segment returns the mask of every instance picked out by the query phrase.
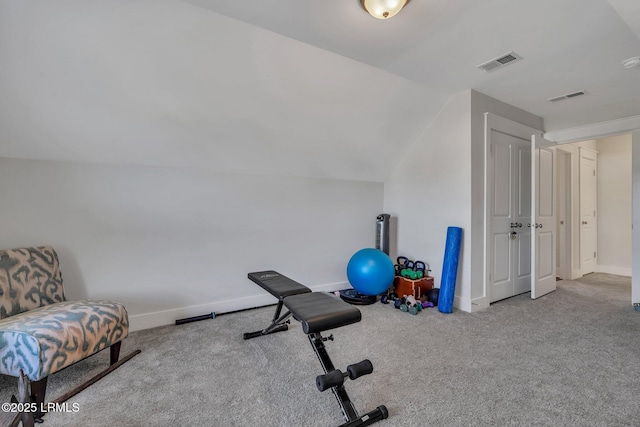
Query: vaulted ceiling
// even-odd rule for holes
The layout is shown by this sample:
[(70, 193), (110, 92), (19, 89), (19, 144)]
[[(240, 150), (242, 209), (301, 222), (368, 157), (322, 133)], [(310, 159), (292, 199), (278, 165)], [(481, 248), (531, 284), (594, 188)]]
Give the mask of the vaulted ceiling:
[[(0, 156), (26, 158), (177, 167), (204, 167), (225, 172), (240, 172), (383, 181), (393, 166), (454, 94), (472, 88), (544, 118), (547, 131), (640, 114), (640, 68), (624, 69), (620, 61), (640, 54), (640, 3), (636, 0), (413, 0), (396, 17), (382, 22), (367, 15), (356, 0), (112, 0), (104, 3), (81, 0), (0, 0)], [(475, 66), (511, 51), (521, 55), (523, 59), (489, 74)], [(588, 94), (555, 103), (547, 99), (581, 90)]]

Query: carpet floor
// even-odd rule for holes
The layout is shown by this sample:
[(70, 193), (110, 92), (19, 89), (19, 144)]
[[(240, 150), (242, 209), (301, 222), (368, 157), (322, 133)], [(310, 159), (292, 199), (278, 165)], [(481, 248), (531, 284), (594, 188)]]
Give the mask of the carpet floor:
[[(374, 365), (374, 373), (346, 383), (347, 391), (361, 414), (386, 404), (390, 418), (375, 425), (383, 426), (640, 426), (640, 314), (632, 309), (630, 278), (594, 273), (577, 281), (559, 281), (557, 291), (533, 301), (528, 293), (493, 304), (489, 309), (475, 313), (456, 311), (447, 315), (430, 308), (414, 316), (382, 304), (361, 306), (362, 322), (331, 331), (336, 341), (327, 341), (327, 348), (338, 370), (368, 357)], [(273, 306), (223, 315), (209, 320), (179, 326), (166, 326), (131, 333), (123, 344), (121, 356), (140, 347), (142, 353), (69, 401), (78, 411), (47, 413), (43, 426), (336, 426), (345, 422), (331, 391), (320, 393), (315, 386), (315, 377), (323, 372), (298, 322), (293, 321), (289, 331), (244, 341), (241, 334), (266, 326), (272, 318)], [(49, 377), (47, 400), (53, 399), (108, 366), (108, 350)], [(0, 402), (6, 402), (16, 390), (16, 379), (0, 375)]]

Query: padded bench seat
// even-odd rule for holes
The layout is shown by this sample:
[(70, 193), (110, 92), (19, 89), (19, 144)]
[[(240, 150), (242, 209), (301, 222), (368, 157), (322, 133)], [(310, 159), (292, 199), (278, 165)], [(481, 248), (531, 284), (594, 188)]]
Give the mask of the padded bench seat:
[(248, 278), (281, 301), (286, 297), (299, 294), (310, 293), (311, 291), (309, 288), (295, 281), (272, 270), (248, 273)]
[(301, 322), (305, 334), (315, 333), (359, 322), (361, 319), (361, 314), (359, 310), (338, 298), (325, 293), (315, 292), (289, 296), (284, 300), (284, 304), (291, 313), (295, 319)]

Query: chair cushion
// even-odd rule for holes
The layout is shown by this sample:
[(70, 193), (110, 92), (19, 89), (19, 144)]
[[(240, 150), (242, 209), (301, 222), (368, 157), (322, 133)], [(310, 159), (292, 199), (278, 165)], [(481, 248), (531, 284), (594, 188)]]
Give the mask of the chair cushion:
[(57, 254), (51, 246), (43, 246), (18, 249), (0, 250), (0, 319), (8, 317), (46, 305), (65, 301), (62, 278)]
[(123, 305), (115, 302), (96, 300), (81, 300), (56, 303), (35, 309), (0, 320), (0, 374), (18, 376), (21, 368), (31, 381), (37, 381), (124, 339), (128, 333), (128, 315)]

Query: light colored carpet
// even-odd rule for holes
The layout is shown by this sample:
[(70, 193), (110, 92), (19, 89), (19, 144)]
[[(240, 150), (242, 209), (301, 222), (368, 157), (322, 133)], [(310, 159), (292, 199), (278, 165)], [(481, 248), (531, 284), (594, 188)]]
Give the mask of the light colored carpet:
[[(338, 370), (368, 357), (374, 364), (374, 374), (346, 383), (347, 390), (361, 414), (385, 404), (391, 415), (378, 426), (640, 426), (640, 313), (634, 311), (630, 302), (630, 278), (595, 273), (578, 281), (559, 281), (557, 291), (532, 302), (528, 293), (492, 305), (490, 309), (472, 314), (456, 311), (449, 315), (430, 309), (413, 316), (382, 304), (361, 307), (362, 322), (334, 330), (335, 341), (326, 345)], [(44, 426), (337, 426), (344, 422), (332, 392), (320, 393), (315, 386), (315, 376), (323, 372), (298, 322), (293, 321), (289, 331), (244, 341), (241, 333), (265, 327), (272, 317), (273, 307), (265, 307), (180, 326), (168, 326), (132, 333), (123, 344), (122, 355), (141, 347), (142, 353), (93, 386), (71, 399), (81, 409), (76, 413), (47, 413)], [(48, 393), (49, 401), (108, 365), (108, 353), (104, 352), (50, 377)], [(5, 402), (16, 389), (15, 379), (0, 376), (0, 401)]]

